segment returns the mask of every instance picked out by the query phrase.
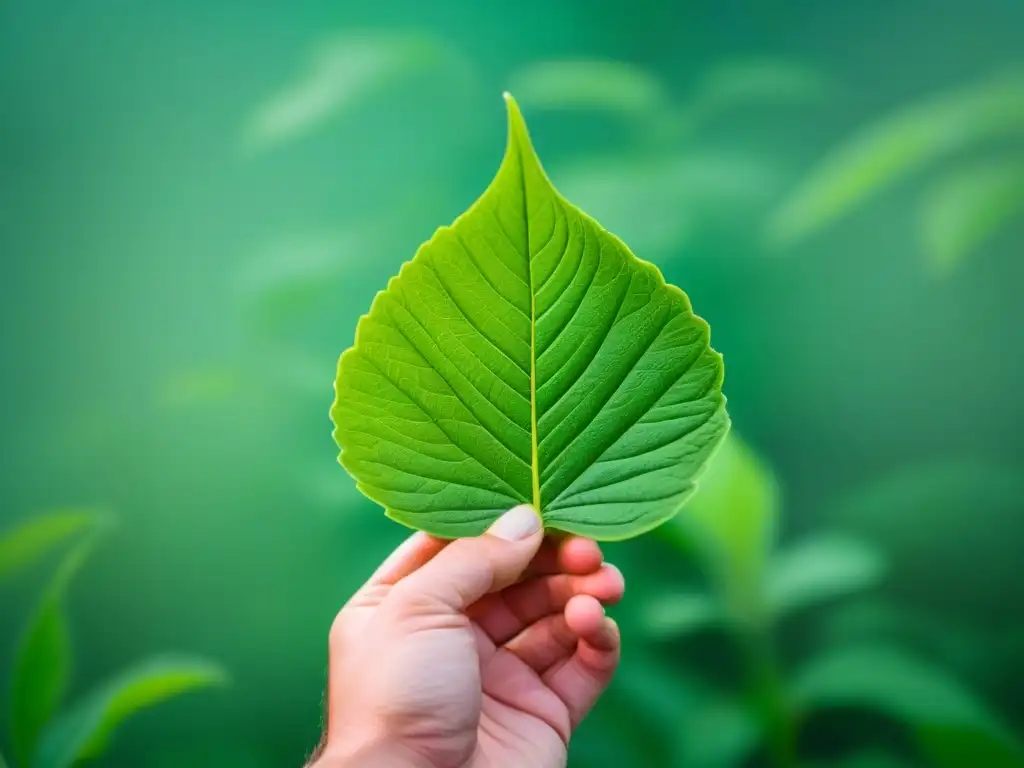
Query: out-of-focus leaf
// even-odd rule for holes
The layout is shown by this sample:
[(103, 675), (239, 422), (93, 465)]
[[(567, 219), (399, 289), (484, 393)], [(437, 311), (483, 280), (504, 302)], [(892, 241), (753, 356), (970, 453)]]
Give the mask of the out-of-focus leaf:
[(626, 62), (607, 60), (553, 60), (533, 63), (516, 71), (511, 75), (509, 88), (523, 107), (539, 109), (576, 109), (599, 110), (629, 114), (652, 112), (665, 108), (669, 102), (664, 86), (658, 77), (644, 68)]
[(902, 108), (858, 130), (820, 162), (777, 210), (769, 226), (769, 238), (779, 246), (790, 245), (824, 228), (869, 198), (927, 165), (956, 151), (998, 135), (1020, 130), (1024, 125), (1024, 72), (1011, 72), (973, 86)]
[(671, 593), (649, 600), (645, 606), (642, 614), (645, 627), (651, 635), (657, 638), (677, 637), (699, 631), (723, 622), (726, 618), (721, 607), (715, 599), (708, 595), (691, 592), (689, 593)]
[[(1019, 576), (1020, 499), (1024, 496), (1024, 476), (1018, 467), (979, 459), (933, 461), (899, 468), (855, 489), (831, 503), (829, 513), (837, 526), (876, 545), (885, 553), (891, 573), (887, 577), (894, 596), (949, 616), (959, 611), (962, 617), (979, 616), (986, 611), (1000, 611), (1024, 594)], [(935, 568), (939, 562), (946, 577), (942, 591), (935, 591)]]
[(824, 645), (836, 646), (877, 641), (880, 637), (918, 649), (952, 669), (980, 677), (995, 663), (992, 640), (985, 637), (984, 633), (950, 617), (925, 613), (905, 605), (892, 604), (874, 597), (867, 600), (854, 600), (832, 609), (820, 618), (818, 625)]
[(276, 329), (294, 322), (297, 317), (302, 317), (313, 306), (336, 294), (345, 277), (347, 265), (359, 254), (365, 254), (363, 238), (349, 232), (335, 231), (292, 236), (267, 245), (237, 278), (237, 292), (245, 314), (251, 323), (261, 329)]
[(221, 667), (206, 660), (168, 657), (150, 660), (120, 675), (75, 705), (47, 728), (39, 747), (38, 758), (33, 764), (33, 768), (69, 768), (78, 761), (94, 758), (104, 750), (114, 732), (132, 715), (187, 692), (227, 682), (227, 675)]
[(962, 763), (948, 761), (954, 748), (986, 757), (977, 765), (994, 766), (1019, 765), (1022, 754), (1012, 735), (978, 698), (942, 671), (892, 648), (883, 646), (861, 646), (833, 651), (813, 661), (797, 674), (793, 683), (793, 690), (801, 706), (807, 709), (840, 706), (864, 707), (906, 723), (914, 729), (922, 749), (937, 765), (953, 767)]
[(781, 60), (764, 59), (726, 62), (714, 67), (698, 81), (688, 106), (684, 111), (684, 117), (694, 121), (705, 121), (729, 111), (752, 107), (802, 104), (818, 100), (828, 91), (829, 82), (818, 70), (803, 64)]
[(879, 582), (884, 573), (884, 559), (879, 551), (862, 541), (846, 536), (834, 534), (820, 536), (796, 545), (778, 554), (769, 568), (767, 579), (767, 595), (768, 609), (773, 615), (778, 616), (863, 589)]
[(990, 237), (1015, 217), (1024, 214), (1024, 163), (1003, 161), (976, 164), (951, 174), (937, 184), (927, 197), (922, 208), (921, 228), (924, 245), (932, 267), (938, 272), (945, 273), (953, 269), (967, 256), (985, 244)]
[(7, 581), (54, 550), (105, 523), (107, 517), (97, 510), (80, 510), (71, 509), (52, 512), (29, 518), (0, 535), (0, 583)]
[(690, 680), (682, 678), (674, 667), (649, 654), (636, 653), (625, 657), (611, 686), (591, 715), (587, 718), (574, 738), (574, 749), (570, 750), (569, 765), (584, 768), (596, 765), (646, 765), (655, 766), (679, 764), (675, 757), (679, 748), (678, 735), (688, 714), (701, 698)]
[(18, 765), (28, 766), (36, 750), (40, 734), (55, 713), (65, 692), (70, 674), (71, 651), (64, 605), (67, 590), (71, 581), (84, 562), (93, 544), (91, 537), (77, 545), (64, 559), (45, 591), (22, 637), (14, 664), (11, 687), (11, 738), (14, 759)]
[(748, 622), (762, 619), (762, 589), (769, 554), (774, 544), (779, 506), (779, 491), (772, 473), (751, 449), (732, 431), (713, 457), (708, 468), (699, 480), (697, 492), (680, 514), (665, 527), (664, 537), (679, 536), (683, 541), (695, 536), (705, 550), (708, 563), (725, 603), (736, 619)]
[(711, 692), (704, 692), (703, 696), (689, 709), (679, 732), (678, 757), (674, 764), (691, 768), (731, 768), (744, 765), (747, 758), (755, 749), (762, 734), (756, 713), (744, 702)]
[(206, 368), (200, 368), (178, 372), (168, 377), (163, 383), (158, 393), (158, 401), (166, 408), (183, 408), (196, 405), (205, 405), (221, 403), (230, 399), (243, 389), (242, 376), (239, 372), (229, 367), (221, 366), (213, 366)]
[(314, 50), (304, 70), (290, 83), (256, 109), (247, 122), (244, 132), (244, 144), (252, 150), (264, 150), (306, 134), (356, 104), (365, 96), (388, 87), (403, 78), (448, 68), (461, 72), (464, 61), (442, 41), (422, 33), (398, 34), (364, 32), (338, 35), (325, 41)]
[(655, 258), (675, 252), (701, 230), (734, 224), (737, 217), (749, 217), (768, 204), (778, 189), (780, 174), (763, 159), (735, 152), (706, 150), (699, 153), (664, 157), (593, 160), (562, 168), (556, 174), (559, 190), (628, 242), (644, 258)]

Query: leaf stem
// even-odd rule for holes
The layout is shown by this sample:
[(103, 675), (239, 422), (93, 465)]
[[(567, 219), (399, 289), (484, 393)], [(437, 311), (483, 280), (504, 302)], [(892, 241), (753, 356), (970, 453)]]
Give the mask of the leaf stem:
[(797, 764), (797, 725), (795, 716), (786, 693), (772, 641), (766, 628), (758, 626), (741, 630), (741, 639), (750, 677), (752, 693), (766, 728), (769, 753), (772, 765), (776, 768), (795, 768)]

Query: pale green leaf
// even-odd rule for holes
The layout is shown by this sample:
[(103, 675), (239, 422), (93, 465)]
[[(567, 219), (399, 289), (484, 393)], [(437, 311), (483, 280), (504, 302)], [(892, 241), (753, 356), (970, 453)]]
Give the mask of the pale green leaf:
[(769, 555), (774, 544), (779, 506), (779, 491), (773, 475), (752, 450), (735, 433), (731, 433), (714, 455), (700, 481), (700, 488), (683, 513), (665, 528), (664, 535), (670, 537), (677, 533), (687, 539), (695, 537), (702, 549), (723, 598), (738, 620), (756, 620), (761, 613), (761, 590)]
[(675, 764), (689, 768), (732, 768), (746, 764), (746, 760), (756, 748), (762, 736), (762, 727), (754, 711), (744, 702), (707, 691), (695, 705), (690, 708), (678, 732), (678, 756)]
[(516, 93), (518, 101), (526, 108), (547, 109), (587, 109), (632, 114), (656, 111), (667, 107), (668, 98), (663, 84), (656, 75), (641, 67), (625, 62), (609, 60), (569, 60), (537, 61), (516, 71), (510, 77), (510, 90)]
[(168, 657), (150, 660), (118, 676), (75, 705), (52, 724), (45, 732), (33, 768), (69, 768), (78, 761), (94, 758), (103, 752), (115, 731), (132, 715), (187, 692), (225, 683), (228, 677), (221, 667), (206, 660)]
[(766, 584), (768, 608), (773, 615), (779, 616), (858, 591), (877, 584), (884, 574), (885, 562), (880, 552), (864, 542), (844, 535), (821, 535), (785, 550), (775, 557), (769, 569)]
[(833, 651), (813, 661), (796, 675), (793, 685), (794, 695), (805, 710), (826, 707), (861, 707), (875, 711), (905, 723), (913, 728), (922, 749), (937, 765), (950, 767), (961, 764), (948, 759), (955, 753), (976, 755), (980, 765), (993, 766), (1013, 765), (1023, 756), (1013, 736), (976, 696), (942, 671), (893, 648), (882, 646), (860, 646)]
[(14, 664), (11, 685), (11, 718), (10, 729), (14, 759), (18, 765), (28, 765), (35, 751), (41, 732), (59, 707), (70, 677), (71, 651), (65, 612), (65, 598), (70, 582), (85, 560), (92, 546), (92, 540), (88, 539), (72, 549), (63, 561), (46, 589), (21, 639)]
[(250, 150), (264, 150), (306, 134), (358, 103), (365, 97), (398, 81), (430, 70), (448, 67), (461, 68), (461, 59), (440, 40), (423, 34), (362, 32), (335, 35), (316, 46), (301, 73), (256, 109), (247, 122), (244, 132), (244, 143)]
[(228, 401), (244, 389), (241, 373), (227, 366), (216, 365), (180, 371), (171, 374), (162, 382), (157, 394), (157, 400), (161, 406), (170, 409), (177, 409), (195, 406), (220, 404)]
[(560, 190), (618, 234), (639, 252), (659, 256), (675, 251), (700, 232), (714, 228), (735, 232), (735, 217), (756, 215), (778, 192), (779, 174), (765, 159), (732, 150), (703, 150), (695, 153), (639, 157), (604, 158), (578, 162), (559, 170)]
[(380, 503), (394, 520), (442, 536), (476, 535), (513, 504), (531, 503), (542, 513), (546, 527), (608, 540), (635, 536), (672, 517), (694, 490), (696, 478), (727, 429), (721, 357), (709, 346), (709, 327), (692, 312), (685, 293), (665, 283), (660, 273), (556, 192), (540, 166), (516, 103), (509, 97), (510, 140), (498, 174), (481, 198), (451, 226), (440, 228), (376, 299), (358, 326), (355, 346), (341, 356), (332, 415), (343, 464), (366, 495)]
[(936, 184), (924, 201), (921, 220), (922, 239), (932, 267), (938, 272), (945, 273), (953, 269), (967, 256), (981, 247), (1002, 227), (1018, 216), (1024, 215), (1024, 164), (1002, 160), (976, 164), (951, 174)]
[(686, 117), (695, 121), (705, 121), (730, 111), (752, 107), (808, 103), (819, 99), (828, 91), (828, 81), (817, 70), (799, 63), (780, 60), (760, 59), (725, 62), (712, 68), (700, 78), (684, 111)]
[(644, 607), (642, 617), (646, 629), (653, 636), (659, 638), (677, 637), (699, 631), (722, 623), (726, 619), (721, 607), (715, 599), (708, 595), (692, 592), (675, 592), (650, 599)]
[(235, 291), (247, 321), (255, 329), (262, 331), (286, 329), (309, 316), (317, 306), (325, 304), (328, 298), (354, 276), (353, 265), (363, 258), (377, 254), (370, 240), (361, 232), (346, 230), (328, 230), (299, 233), (279, 238), (262, 246), (236, 277)]
[(97, 527), (107, 519), (100, 511), (68, 509), (29, 518), (0, 535), (0, 583), (7, 581), (51, 552)]
[(779, 245), (792, 244), (826, 227), (871, 197), (939, 159), (993, 137), (1024, 129), (1024, 73), (1013, 72), (970, 87), (904, 107), (857, 131), (820, 162), (778, 209), (770, 225), (770, 238)]

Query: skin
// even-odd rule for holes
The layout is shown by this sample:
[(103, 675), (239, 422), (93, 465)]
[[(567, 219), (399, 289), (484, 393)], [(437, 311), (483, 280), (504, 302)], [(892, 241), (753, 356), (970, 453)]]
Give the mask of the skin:
[(623, 575), (613, 566), (604, 563), (597, 543), (580, 537), (545, 540), (538, 516), (530, 507), (516, 507), (497, 521), (485, 535), (448, 542), (417, 532), (398, 548), (340, 611), (330, 631), (326, 734), (313, 764), (316, 768), (471, 768), (521, 766), (564, 767), (571, 734), (607, 687), (619, 662), (620, 640), (617, 624), (605, 615), (603, 606), (618, 601), (624, 593)]

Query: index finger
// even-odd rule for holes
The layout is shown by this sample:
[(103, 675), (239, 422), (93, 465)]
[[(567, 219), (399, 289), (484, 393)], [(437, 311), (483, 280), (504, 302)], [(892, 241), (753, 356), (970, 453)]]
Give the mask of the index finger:
[(435, 537), (422, 532), (416, 532), (410, 536), (391, 553), (366, 582), (364, 589), (381, 585), (392, 586), (427, 563), (448, 545), (448, 540)]

